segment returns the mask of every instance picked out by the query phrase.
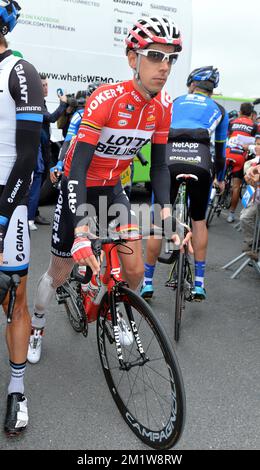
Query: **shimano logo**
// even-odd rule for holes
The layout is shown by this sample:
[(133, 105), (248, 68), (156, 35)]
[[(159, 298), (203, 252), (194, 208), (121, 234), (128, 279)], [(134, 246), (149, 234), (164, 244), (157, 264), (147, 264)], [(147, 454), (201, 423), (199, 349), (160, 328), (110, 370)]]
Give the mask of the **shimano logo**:
[(19, 81), (21, 93), (21, 100), (22, 100), (27, 103), (28, 103), (28, 90), (27, 83), (23, 66), (22, 64), (19, 64), (14, 67), (14, 68), (17, 74)]
[(74, 180), (70, 180), (68, 184), (68, 192), (69, 190), (68, 197), (69, 207), (72, 213), (74, 214), (76, 213), (76, 209), (77, 199), (74, 187), (78, 185), (78, 181)]
[(172, 144), (172, 148), (175, 149), (186, 149), (193, 150), (198, 148), (199, 146), (199, 144), (198, 143), (186, 142), (173, 142)]
[(174, 13), (178, 12), (177, 11), (177, 8), (172, 7), (163, 5), (160, 5), (152, 3), (151, 2), (150, 7), (153, 9), (157, 9), (167, 11)]
[(13, 203), (16, 195), (20, 188), (23, 182), (23, 180), (19, 179), (18, 180), (11, 194), (11, 197), (8, 198), (8, 202), (11, 203)]
[(22, 220), (18, 219), (17, 224), (17, 229), (16, 246), (16, 251), (19, 251), (17, 252), (22, 253), (24, 250), (23, 236), (24, 228), (24, 223)]

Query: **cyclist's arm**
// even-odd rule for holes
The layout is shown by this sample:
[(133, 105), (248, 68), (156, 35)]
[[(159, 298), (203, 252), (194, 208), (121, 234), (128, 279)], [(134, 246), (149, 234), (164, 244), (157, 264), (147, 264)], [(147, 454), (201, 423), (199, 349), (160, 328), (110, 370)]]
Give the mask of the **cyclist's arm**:
[(223, 117), (216, 129), (215, 134), (215, 161), (217, 180), (222, 182), (224, 179), (225, 170), (226, 148), (226, 141), (228, 133), (228, 123), (229, 125), (228, 115), (224, 108), (219, 106), (222, 112)]
[(73, 114), (67, 133), (60, 152), (58, 160), (63, 162), (66, 153), (70, 145), (72, 138), (76, 136), (80, 125), (83, 113), (83, 109), (81, 112), (77, 111)]
[(68, 193), (70, 198), (70, 193), (74, 194), (73, 198), (73, 202), (69, 200), (69, 206), (73, 216), (74, 228), (82, 225), (82, 220), (86, 211), (80, 211), (79, 209), (82, 204), (86, 204), (87, 200), (86, 175), (91, 162), (93, 157), (96, 146), (85, 142), (77, 142), (74, 152), (69, 176), (68, 185)]
[(170, 200), (170, 184), (171, 184), (169, 168), (166, 162), (166, 144), (151, 144), (151, 164), (150, 175), (152, 187), (155, 197), (155, 201), (162, 206), (169, 204)]
[[(10, 75), (9, 82), (9, 90), (15, 102), (16, 108), (16, 147), (17, 157), (2, 194), (0, 198), (0, 214), (9, 220), (13, 212), (24, 196), (28, 189), (31, 179), (31, 175), (35, 167), (40, 140), (40, 133), (42, 122), (43, 96), (42, 85), (38, 73), (32, 65), (22, 59), (15, 66)], [(24, 82), (27, 86), (27, 94), (24, 94), (24, 88), (21, 90), (18, 75), (24, 77)]]

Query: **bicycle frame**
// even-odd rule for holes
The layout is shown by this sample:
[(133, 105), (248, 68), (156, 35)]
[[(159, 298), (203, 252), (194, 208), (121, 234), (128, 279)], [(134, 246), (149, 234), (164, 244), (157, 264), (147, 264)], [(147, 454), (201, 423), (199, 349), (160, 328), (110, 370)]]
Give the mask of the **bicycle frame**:
[[(143, 364), (149, 360), (145, 354), (142, 345), (131, 309), (126, 307), (127, 314), (132, 331), (141, 359), (137, 359), (134, 363), (128, 363), (124, 361), (122, 350), (119, 338), (119, 331), (116, 307), (116, 298), (123, 293), (118, 290), (128, 284), (122, 280), (120, 263), (117, 248), (118, 244), (114, 243), (102, 243), (104, 254), (105, 252), (106, 264), (105, 274), (96, 276), (97, 282), (100, 288), (96, 298), (91, 301), (88, 308), (87, 315), (93, 313), (97, 315), (102, 301), (106, 294), (108, 294), (108, 302), (109, 302), (115, 341), (117, 354), (122, 370), (128, 370), (133, 367)], [(122, 240), (119, 244), (123, 244)]]

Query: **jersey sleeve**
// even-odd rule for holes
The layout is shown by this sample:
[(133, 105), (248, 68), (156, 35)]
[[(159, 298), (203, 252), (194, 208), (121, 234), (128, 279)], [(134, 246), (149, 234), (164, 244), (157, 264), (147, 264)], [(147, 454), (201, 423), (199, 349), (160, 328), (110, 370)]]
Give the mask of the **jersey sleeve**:
[(72, 138), (77, 135), (78, 129), (79, 129), (82, 118), (83, 112), (76, 111), (73, 115), (71, 119), (67, 133), (65, 138), (65, 142), (67, 142), (71, 141)]
[(24, 60), (19, 60), (10, 73), (9, 86), (10, 93), (15, 102), (16, 110), (16, 120), (19, 121), (43, 122), (43, 113), (44, 101), (41, 81), (38, 73), (33, 65)]

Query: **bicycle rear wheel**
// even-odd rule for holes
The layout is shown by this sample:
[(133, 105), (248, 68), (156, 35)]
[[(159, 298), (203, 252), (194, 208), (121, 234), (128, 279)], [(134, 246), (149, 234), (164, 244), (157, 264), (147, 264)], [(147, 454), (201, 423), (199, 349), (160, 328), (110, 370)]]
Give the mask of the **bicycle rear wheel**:
[[(171, 447), (179, 440), (184, 426), (185, 416), (185, 395), (181, 372), (173, 349), (166, 335), (159, 322), (146, 302), (126, 287), (119, 287), (119, 294), (116, 298), (116, 305), (128, 325), (132, 324), (133, 342), (128, 346), (120, 345), (124, 361), (129, 366), (123, 369), (120, 363), (108, 314), (109, 308), (108, 295), (104, 297), (100, 307), (97, 325), (97, 335), (99, 354), (107, 383), (113, 398), (124, 420), (139, 439), (149, 446), (155, 449), (166, 449)], [(139, 353), (143, 350), (143, 355)]]
[(182, 315), (182, 311), (184, 307), (184, 267), (185, 257), (184, 253), (179, 252), (178, 264), (177, 274), (178, 272), (177, 286), (176, 292), (175, 309), (174, 332), (174, 338), (177, 343), (179, 341), (180, 333), (181, 319)]

